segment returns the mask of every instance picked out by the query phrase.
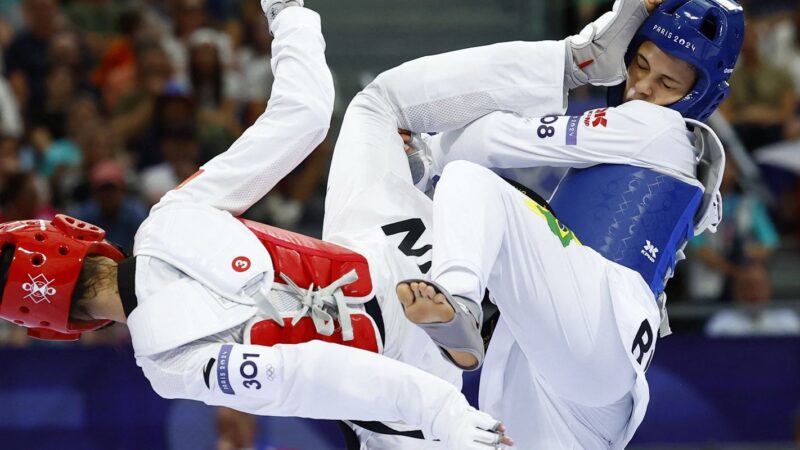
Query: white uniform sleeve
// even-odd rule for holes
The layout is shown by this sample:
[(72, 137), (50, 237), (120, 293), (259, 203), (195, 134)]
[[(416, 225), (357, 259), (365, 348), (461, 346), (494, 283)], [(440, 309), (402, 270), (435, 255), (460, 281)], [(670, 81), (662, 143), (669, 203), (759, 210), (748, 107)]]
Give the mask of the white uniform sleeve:
[(541, 166), (584, 167), (600, 163), (625, 164), (653, 168), (684, 178), (695, 178), (694, 150), (689, 140), (684, 122), (677, 112), (640, 101), (628, 102), (619, 107), (596, 110), (579, 117), (562, 116), (566, 98), (563, 84), (565, 47), (563, 41), (515, 42), (481, 47), (417, 59), (381, 74), (367, 91), (378, 96), (390, 107), (399, 127), (416, 133), (447, 132), (431, 140), (436, 172), (440, 173), (446, 163), (462, 158), (487, 167), (510, 168)]
[(427, 436), (442, 437), (452, 405), (466, 404), (466, 400), (454, 386), (426, 372), (380, 355), (339, 345), (314, 341), (303, 344), (268, 346), (199, 342), (151, 357), (139, 357), (137, 361), (157, 393), (163, 397), (199, 400), (211, 405), (219, 405), (258, 415), (294, 416), (320, 419), (400, 421), (419, 427)]
[(321, 32), (319, 14), (304, 8), (288, 8), (277, 17), (273, 24), (274, 33), (272, 67), (275, 78), (267, 110), (227, 151), (205, 164), (198, 173), (174, 190), (166, 194), (156, 208), (168, 202), (192, 202), (206, 204), (239, 215), (260, 199), (304, 159), (322, 141), (328, 130), (333, 106), (334, 93), (332, 79), (324, 57), (325, 43)]
[[(564, 103), (563, 86), (564, 42), (546, 41), (542, 42), (510, 42), (452, 52), (413, 60), (383, 73), (353, 99), (346, 112), (329, 171), (324, 236), (330, 234), (333, 221), (359, 193), (369, 190), (377, 183), (384, 183), (387, 176), (412, 182), (408, 163), (397, 128), (418, 132), (439, 132), (458, 129), (478, 118), (497, 110), (512, 111), (521, 114), (539, 114), (562, 113)], [(550, 64), (540, 64), (544, 59)]]
[(438, 174), (449, 161), (467, 160), (489, 168), (518, 168), (544, 166), (581, 168), (597, 164), (625, 164), (656, 169), (685, 179), (695, 177), (695, 151), (682, 118), (674, 111), (641, 101), (632, 101), (615, 108), (605, 108), (589, 111), (581, 116), (561, 116), (525, 117), (511, 113), (497, 112), (488, 115), (461, 129), (435, 136), (429, 140), (434, 162), (434, 172)]
[(511, 42), (467, 49), (413, 60), (383, 73), (373, 82), (396, 115), (399, 127), (414, 132), (440, 132), (460, 128), (478, 118), (495, 111), (507, 111), (525, 115), (562, 113), (566, 99), (563, 85), (565, 45), (563, 41), (541, 41), (537, 42)]

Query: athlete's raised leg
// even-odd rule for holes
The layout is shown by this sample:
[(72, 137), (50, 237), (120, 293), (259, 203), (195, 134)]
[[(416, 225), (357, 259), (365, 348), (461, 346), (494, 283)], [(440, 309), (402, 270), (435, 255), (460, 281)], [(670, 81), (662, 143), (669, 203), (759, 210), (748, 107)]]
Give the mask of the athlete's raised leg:
[(434, 196), (434, 250), (431, 278), (440, 288), (423, 283), (398, 285), (398, 290), (409, 317), (423, 316), (425, 321), (449, 321), (454, 315), (449, 303), (442, 301), (444, 294), (465, 305), (480, 303), (484, 289), (488, 288), (511, 332), (528, 359), (548, 381), (559, 395), (585, 405), (604, 405), (619, 399), (630, 390), (636, 376), (621, 342), (614, 319), (606, 271), (607, 261), (591, 249), (582, 245), (573, 233), (561, 225), (546, 208), (522, 194), (489, 170), (461, 160), (447, 166)]

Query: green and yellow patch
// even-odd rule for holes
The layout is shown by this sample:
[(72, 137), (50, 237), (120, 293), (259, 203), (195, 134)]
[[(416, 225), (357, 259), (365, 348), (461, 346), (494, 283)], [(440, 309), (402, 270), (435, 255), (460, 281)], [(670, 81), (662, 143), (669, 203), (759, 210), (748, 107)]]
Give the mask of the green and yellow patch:
[(564, 225), (546, 208), (533, 200), (529, 198), (524, 198), (526, 205), (535, 213), (544, 219), (547, 223), (551, 231), (560, 241), (563, 247), (567, 247), (572, 241), (579, 245), (583, 245), (574, 233)]

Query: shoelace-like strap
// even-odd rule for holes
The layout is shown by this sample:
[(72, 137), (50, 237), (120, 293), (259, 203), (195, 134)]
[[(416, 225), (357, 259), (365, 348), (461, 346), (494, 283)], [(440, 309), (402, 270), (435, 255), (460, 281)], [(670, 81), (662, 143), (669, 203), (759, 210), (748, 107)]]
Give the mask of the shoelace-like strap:
[(326, 287), (315, 291), (312, 283), (308, 289), (300, 288), (293, 280), (284, 274), (279, 275), (301, 298), (302, 309), (293, 317), (292, 325), (294, 325), (309, 312), (317, 332), (326, 336), (332, 335), (334, 331), (334, 316), (325, 310), (326, 306), (332, 308), (339, 320), (342, 329), (343, 341), (354, 340), (351, 318), (341, 287), (358, 280), (357, 271), (353, 269)]
[(263, 286), (255, 293), (254, 298), (257, 306), (261, 313), (265, 315), (282, 327), (284, 326), (283, 318), (273, 303), (269, 300), (269, 289), (265, 289)]

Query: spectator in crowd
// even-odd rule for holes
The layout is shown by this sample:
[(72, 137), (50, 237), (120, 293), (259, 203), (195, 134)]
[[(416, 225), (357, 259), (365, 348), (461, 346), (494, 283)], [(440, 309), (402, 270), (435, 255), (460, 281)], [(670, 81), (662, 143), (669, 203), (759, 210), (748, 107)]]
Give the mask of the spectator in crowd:
[[(28, 172), (17, 171), (18, 165), (16, 161), (18, 140), (14, 138), (0, 135), (0, 222), (8, 220), (17, 220), (33, 218), (50, 220), (56, 213), (44, 203), (40, 191), (42, 187), (37, 185), (36, 177)], [(25, 329), (6, 322), (0, 325), (0, 346), (24, 347), (30, 343)]]
[(148, 206), (154, 205), (167, 192), (175, 187), (183, 180), (187, 178), (197, 171), (199, 167), (200, 144), (197, 137), (196, 128), (192, 122), (171, 124), (161, 137), (159, 142), (159, 146), (164, 162), (154, 166), (149, 167), (142, 172), (141, 183), (142, 195)]
[(34, 166), (38, 173), (48, 179), (53, 193), (53, 201), (56, 206), (61, 206), (71, 201), (67, 196), (71, 194), (77, 174), (81, 169), (84, 150), (89, 144), (93, 136), (93, 132), (101, 121), (101, 115), (96, 101), (91, 95), (84, 95), (75, 99), (70, 106), (67, 116), (67, 128), (68, 134), (63, 138), (54, 140), (45, 127), (36, 127), (31, 131), (30, 142), (30, 147), (26, 148), (26, 154), (32, 154), (35, 162)]
[(129, 10), (120, 15), (118, 25), (120, 34), (109, 43), (91, 75), (92, 84), (101, 91), (106, 102), (105, 107), (110, 110), (114, 110), (121, 96), (136, 87), (136, 43), (145, 38), (141, 37), (145, 29), (144, 18), (139, 10)]
[(732, 286), (741, 271), (754, 265), (763, 266), (772, 251), (779, 243), (778, 234), (767, 212), (765, 205), (754, 195), (740, 190), (737, 185), (738, 170), (730, 157), (726, 162), (726, 166), (720, 190), (723, 196), (723, 220), (716, 234), (705, 234), (692, 240), (689, 245), (696, 257), (689, 260), (688, 268), (690, 296), (695, 299), (718, 300), (729, 300), (733, 297)]
[(70, 213), (75, 217), (96, 225), (105, 230), (107, 239), (123, 248), (128, 253), (132, 252), (134, 237), (136, 231), (147, 215), (147, 207), (137, 198), (129, 195), (126, 183), (126, 172), (124, 166), (116, 160), (106, 160), (95, 164), (90, 173), (90, 181), (92, 197), (88, 200), (77, 205)]
[(724, 102), (720, 110), (734, 127), (748, 150), (752, 151), (762, 146), (781, 141), (797, 107), (797, 100), (790, 74), (783, 68), (776, 66), (761, 58), (759, 51), (758, 31), (748, 28), (744, 40), (743, 47), (739, 62), (730, 80), (731, 94), (728, 100)]
[(51, 181), (57, 200), (56, 205), (63, 209), (69, 209), (72, 205), (88, 200), (91, 196), (91, 187), (90, 176), (94, 168), (99, 162), (109, 159), (124, 159), (126, 155), (113, 131), (104, 120), (99, 121), (85, 125), (79, 133), (78, 142), (80, 163), (75, 166), (60, 166), (52, 176)]
[(18, 138), (0, 132), (0, 185), (10, 175), (20, 171), (22, 167), (20, 159), (20, 151), (19, 147), (20, 141)]
[(37, 128), (42, 127), (39, 131), (48, 133), (50, 140), (64, 138), (67, 134), (67, 121), (69, 108), (77, 96), (77, 81), (72, 70), (68, 66), (60, 64), (54, 64), (49, 68), (45, 81), (45, 89), (46, 95), (45, 100), (42, 104), (31, 105), (29, 116), (29, 122), (32, 127)]
[[(784, 57), (777, 62), (783, 65), (789, 72), (793, 79), (796, 95), (800, 96), (800, 6), (797, 6), (792, 15), (792, 20), (787, 28), (792, 31), (786, 50), (782, 53)], [(787, 139), (800, 140), (800, 109), (797, 110), (794, 118), (788, 126), (785, 134)]]
[(22, 137), (23, 129), (23, 122), (18, 103), (10, 84), (4, 77), (0, 76), (0, 135), (18, 138)]
[(200, 137), (206, 149), (210, 151), (208, 158), (215, 156), (229, 147), (241, 132), (241, 127), (236, 115), (237, 109), (235, 98), (236, 83), (228, 69), (232, 57), (229, 38), (223, 34), (211, 29), (204, 28), (194, 32), (190, 39), (190, 74), (191, 90), (194, 101), (198, 108), (197, 120), (201, 133)]
[(22, 10), (21, 5), (23, 0), (4, 0), (0, 2), (0, 23), (0, 34), (4, 35), (0, 39), (0, 47), (5, 48), (7, 43), (6, 40), (10, 41), (10, 36), (5, 36), (14, 32), (10, 30), (19, 28), (23, 26)]
[(153, 147), (153, 129), (156, 125), (157, 109), (157, 100), (175, 84), (173, 76), (174, 70), (168, 55), (158, 42), (146, 41), (137, 45), (136, 54), (136, 87), (125, 94), (115, 105), (111, 126), (118, 137), (134, 154), (138, 159), (137, 164), (140, 168), (160, 162)]
[(161, 44), (166, 51), (175, 70), (176, 80), (183, 86), (189, 86), (189, 56), (188, 51), (190, 39), (193, 33), (209, 24), (208, 10), (207, 12), (205, 0), (174, 0), (169, 3), (170, 11), (172, 33), (162, 36)]
[(51, 64), (56, 64), (65, 66), (71, 70), (79, 89), (86, 90), (90, 90), (92, 87), (89, 81), (89, 76), (91, 72), (91, 56), (81, 36), (73, 30), (67, 29), (59, 31), (51, 37), (48, 47), (49, 55)]
[(68, 111), (75, 99), (82, 94), (91, 95), (93, 89), (88, 80), (88, 66), (86, 53), (83, 49), (79, 36), (75, 33), (70, 31), (60, 31), (51, 37), (48, 45), (49, 61), (44, 83), (45, 97), (42, 102), (30, 103), (27, 114), (29, 128), (38, 128), (37, 133), (49, 133), (48, 140), (56, 140), (64, 138), (68, 132)]
[[(796, 6), (794, 10), (789, 13), (779, 15), (777, 19), (768, 21), (765, 25), (767, 38), (762, 46), (761, 51), (762, 56), (788, 72), (792, 79), (796, 96), (800, 97), (800, 6)], [(784, 133), (786, 138), (792, 140), (800, 140), (800, 108), (795, 112), (795, 116), (787, 125)]]
[(126, 2), (111, 0), (73, 0), (65, 4), (65, 12), (70, 21), (85, 37), (95, 57), (101, 56), (116, 33), (119, 19), (126, 9)]
[(706, 334), (713, 337), (730, 337), (791, 335), (795, 336), (800, 335), (800, 316), (792, 309), (780, 309), (768, 307), (772, 292), (769, 276), (763, 264), (754, 263), (739, 269), (734, 278), (734, 285), (733, 294), (737, 308), (726, 309), (713, 315), (706, 325)]
[(137, 134), (131, 143), (129, 148), (132, 159), (140, 170), (146, 169), (164, 162), (163, 153), (160, 148), (162, 137), (174, 128), (176, 124), (194, 124), (196, 115), (195, 104), (191, 96), (181, 90), (178, 86), (173, 85), (167, 87), (166, 91), (156, 96), (153, 101), (152, 114), (144, 130)]
[(0, 191), (0, 222), (33, 219), (51, 220), (57, 212), (47, 203), (46, 187), (36, 176), (28, 172), (16, 172), (7, 176), (3, 181)]
[(252, 20), (246, 23), (245, 43), (237, 54), (237, 64), (241, 71), (242, 81), (242, 88), (240, 92), (241, 99), (249, 104), (246, 109), (256, 111), (259, 115), (266, 106), (266, 102), (269, 97), (273, 78), (270, 65), (272, 37), (260, 21)]
[[(22, 8), (24, 20), (24, 27), (16, 33), (5, 54), (5, 69), (9, 80), (15, 92), (26, 94), (26, 104), (22, 106), (26, 112), (29, 106), (43, 103), (46, 97), (45, 80), (50, 65), (49, 54), (49, 40), (60, 28), (61, 11), (58, 2), (54, 0), (24, 0)], [(17, 99), (24, 98), (18, 94)]]

